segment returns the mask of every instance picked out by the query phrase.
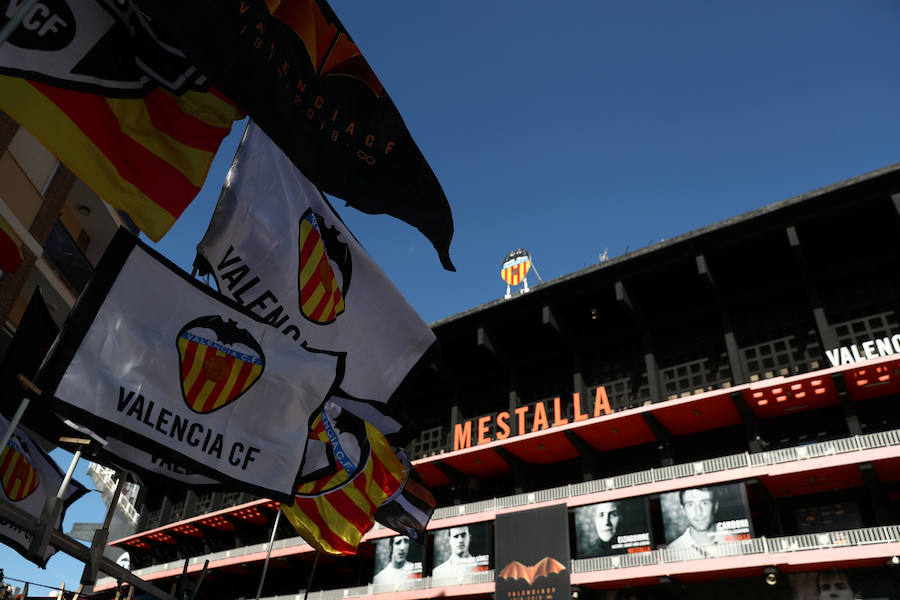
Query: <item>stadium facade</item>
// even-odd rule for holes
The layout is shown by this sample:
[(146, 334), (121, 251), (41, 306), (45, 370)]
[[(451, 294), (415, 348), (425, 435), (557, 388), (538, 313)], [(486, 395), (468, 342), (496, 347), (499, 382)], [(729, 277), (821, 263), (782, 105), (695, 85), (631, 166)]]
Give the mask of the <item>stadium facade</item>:
[[(277, 503), (240, 493), (207, 493), (155, 486), (139, 498), (139, 532), (111, 543), (130, 554), (133, 572), (163, 588), (194, 584), (208, 560), (199, 598), (254, 598), (265, 566), (262, 598), (309, 599), (438, 597), (526, 599), (573, 598), (900, 598), (900, 188), (900, 165), (894, 165), (643, 248), (434, 323), (441, 354), (401, 397), (403, 408), (422, 429), (407, 451), (439, 502), (424, 546), (417, 546), (378, 526), (368, 534), (355, 557), (320, 556), (310, 580), (316, 554), (282, 520), (267, 560)], [(101, 577), (94, 591), (112, 598), (117, 582)], [(527, 549), (536, 558), (511, 559)]]

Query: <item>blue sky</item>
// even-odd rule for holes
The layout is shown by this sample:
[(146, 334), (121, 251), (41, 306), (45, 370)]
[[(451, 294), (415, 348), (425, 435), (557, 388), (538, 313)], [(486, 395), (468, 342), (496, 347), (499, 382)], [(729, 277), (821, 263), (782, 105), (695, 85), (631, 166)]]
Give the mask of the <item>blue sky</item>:
[[(657, 2), (450, 2), (333, 0), (332, 5), (382, 81), (443, 186), (453, 210), (456, 230), (451, 253), (458, 271), (444, 273), (429, 243), (415, 230), (391, 218), (341, 211), (349, 226), (424, 319), (431, 322), (502, 296), (505, 290), (498, 268), (506, 252), (525, 246), (545, 281), (596, 263), (604, 249), (612, 257), (786, 198), (900, 161), (900, 36), (900, 4), (894, 2), (825, 0), (792, 2), (716, 3), (708, 1)], [(203, 192), (157, 248), (187, 269), (208, 221), (240, 134), (238, 130), (223, 145)], [(47, 572), (39, 572), (0, 548), (0, 561), (8, 575), (46, 582), (77, 581), (82, 565), (63, 557), (52, 558)], [(94, 494), (74, 505), (67, 522), (102, 520), (102, 507)]]

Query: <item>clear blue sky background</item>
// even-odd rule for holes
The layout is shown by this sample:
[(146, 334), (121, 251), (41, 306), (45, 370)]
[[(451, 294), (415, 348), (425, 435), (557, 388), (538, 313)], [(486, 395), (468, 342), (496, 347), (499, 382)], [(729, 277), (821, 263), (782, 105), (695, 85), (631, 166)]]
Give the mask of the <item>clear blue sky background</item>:
[[(422, 2), (418, 0), (357, 1), (334, 0), (332, 5), (382, 81), (443, 186), (454, 212), (456, 231), (451, 251), (458, 273), (443, 272), (429, 243), (415, 230), (389, 217), (342, 211), (347, 223), (425, 320), (431, 322), (504, 295), (498, 268), (507, 251), (527, 247), (543, 279), (551, 279), (596, 263), (604, 249), (612, 257), (771, 203), (900, 161), (900, 2), (887, 0), (718, 3), (707, 1), (657, 2)], [(203, 234), (240, 134), (237, 130), (223, 146), (202, 194), (157, 247), (188, 270), (196, 243)], [(65, 557), (54, 557), (44, 573), (0, 548), (0, 563), (9, 575), (48, 583), (77, 582), (82, 565)], [(102, 520), (102, 506), (96, 493), (74, 505), (67, 522)]]

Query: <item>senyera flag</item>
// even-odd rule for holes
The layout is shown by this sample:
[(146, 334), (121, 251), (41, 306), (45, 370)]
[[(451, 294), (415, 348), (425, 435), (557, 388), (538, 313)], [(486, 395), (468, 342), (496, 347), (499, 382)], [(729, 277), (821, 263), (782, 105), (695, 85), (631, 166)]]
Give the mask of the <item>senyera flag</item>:
[[(5, 448), (0, 449), (0, 501), (8, 503), (38, 519), (47, 499), (56, 496), (64, 476), (63, 472), (47, 453), (42, 450), (21, 427), (16, 427)], [(4, 522), (0, 524), (0, 541), (40, 566), (45, 567), (47, 561), (57, 550), (49, 545), (43, 555), (36, 557), (27, 555), (33, 533)], [(85, 487), (73, 479), (63, 495), (63, 509), (54, 528), (60, 529), (68, 506), (89, 491)], [(6, 431), (10, 421), (0, 415), (0, 432)]]
[(445, 268), (453, 270), (448, 251), (453, 233), (452, 213), (443, 190), (392, 101), (360, 51), (325, 0), (131, 0), (152, 17), (154, 26), (164, 31), (209, 78), (248, 113), (318, 188), (367, 213), (388, 213), (416, 227), (433, 243)]
[(396, 455), (383, 435), (373, 426), (352, 413), (332, 402), (327, 402), (311, 423), (304, 460), (303, 479), (292, 504), (282, 504), (282, 510), (299, 534), (314, 547), (323, 553), (345, 555), (354, 553), (363, 535), (373, 526), (377, 509), (400, 490), (406, 477), (406, 466)]
[[(185, 274), (125, 231), (120, 229), (109, 246), (38, 375), (37, 384), (51, 399), (54, 410), (75, 424), (134, 448), (139, 461), (155, 457), (237, 489), (289, 502), (297, 486), (310, 417), (323, 403), (333, 387), (339, 386), (344, 356), (302, 346), (248, 311)], [(141, 464), (140, 468), (154, 469), (154, 464)]]
[[(148, 20), (130, 4), (111, 0), (59, 0), (35, 5), (5, 44), (0, 44), (0, 108), (40, 139), (67, 166), (106, 201), (128, 213), (141, 230), (154, 240), (159, 240), (199, 192), (218, 146), (241, 112), (151, 26)], [(11, 16), (23, 3), (8, 2), (5, 17)]]

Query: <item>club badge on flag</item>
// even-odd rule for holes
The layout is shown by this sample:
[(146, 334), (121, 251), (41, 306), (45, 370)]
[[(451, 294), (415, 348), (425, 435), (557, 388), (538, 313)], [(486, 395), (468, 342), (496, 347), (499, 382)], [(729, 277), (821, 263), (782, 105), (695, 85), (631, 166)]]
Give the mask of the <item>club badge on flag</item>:
[(2, 478), (3, 490), (10, 501), (17, 502), (26, 498), (37, 489), (39, 483), (37, 471), (32, 465), (21, 445), (13, 436), (0, 456), (0, 478)]
[(136, 466), (147, 471), (159, 471), (163, 463), (207, 477), (230, 487), (277, 499), (291, 499), (298, 483), (310, 416), (324, 403), (333, 386), (339, 386), (344, 356), (304, 346), (186, 275), (125, 231), (120, 231), (113, 239), (35, 382), (53, 397), (54, 410), (82, 427), (137, 449), (124, 455), (123, 460), (155, 461)]
[[(350, 262), (345, 262), (348, 266), (347, 272), (342, 272), (344, 283), (342, 291), (330, 262), (332, 255), (337, 255), (335, 245), (339, 244), (346, 249), (346, 245), (337, 240), (338, 234), (335, 229), (326, 230), (324, 240), (318, 222), (319, 218), (310, 208), (302, 216), (299, 226), (299, 287), (300, 309), (303, 315), (313, 323), (326, 324), (333, 322), (345, 309), (343, 296), (350, 283)], [(340, 253), (349, 259), (349, 253)], [(332, 246), (332, 252), (328, 252), (328, 245)], [(325, 240), (331, 240), (330, 245)]]
[(225, 406), (235, 400), (256, 382), (264, 368), (264, 355), (257, 341), (245, 330), (238, 327), (235, 321), (226, 322), (219, 316), (207, 316), (192, 320), (178, 334), (177, 344), (181, 363), (180, 373), (184, 398), (189, 408), (199, 413), (209, 413)]
[[(64, 474), (50, 456), (39, 447), (21, 427), (17, 427), (0, 456), (0, 479), (2, 483), (1, 501), (7, 501), (36, 519), (40, 517), (45, 501), (58, 493)], [(28, 551), (33, 536), (31, 532), (0, 520), (0, 542), (12, 548), (43, 568), (47, 561), (57, 550), (50, 545), (41, 557), (28, 557)], [(73, 478), (67, 487), (63, 500), (63, 509), (55, 526), (58, 530), (63, 524), (66, 508), (89, 491)], [(5, 431), (9, 424), (8, 420), (0, 414), (0, 431)]]

